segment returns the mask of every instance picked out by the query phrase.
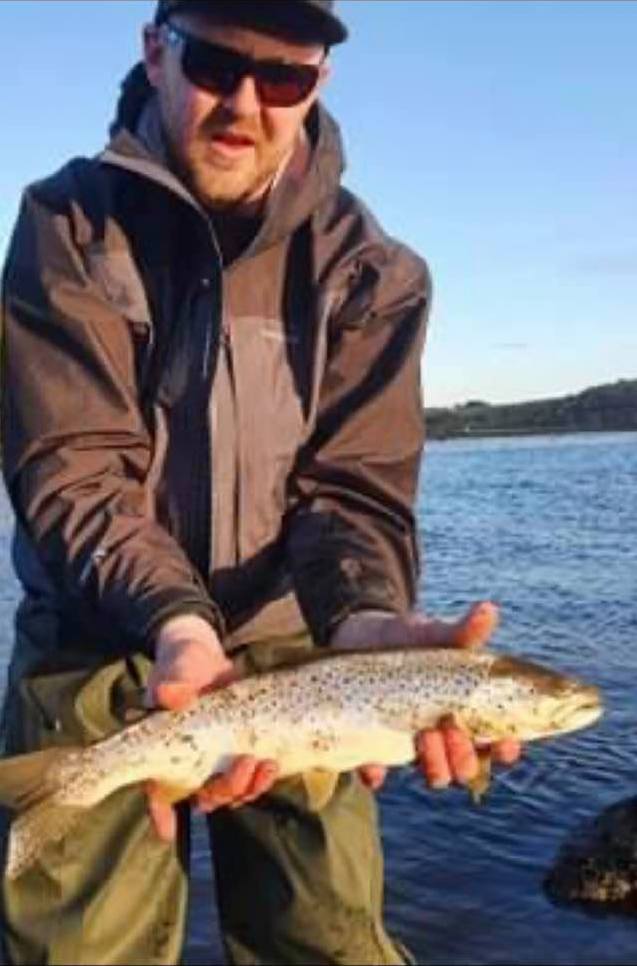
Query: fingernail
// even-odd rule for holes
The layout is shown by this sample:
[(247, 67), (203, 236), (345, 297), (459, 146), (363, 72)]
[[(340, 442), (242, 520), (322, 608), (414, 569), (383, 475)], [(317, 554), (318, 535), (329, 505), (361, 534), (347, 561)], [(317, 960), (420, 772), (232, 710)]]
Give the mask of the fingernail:
[(430, 788), (434, 790), (441, 790), (449, 788), (450, 782), (443, 779), (430, 779), (429, 782)]

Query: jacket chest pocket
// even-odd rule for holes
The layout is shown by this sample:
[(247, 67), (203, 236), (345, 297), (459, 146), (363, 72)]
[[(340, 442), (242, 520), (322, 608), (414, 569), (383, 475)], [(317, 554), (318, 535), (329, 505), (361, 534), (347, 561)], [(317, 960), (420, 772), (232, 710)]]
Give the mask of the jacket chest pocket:
[(85, 255), (89, 275), (110, 305), (128, 324), (134, 354), (136, 381), (141, 393), (145, 385), (150, 366), (154, 340), (151, 312), (145, 288), (132, 256), (128, 250), (108, 250), (104, 244), (95, 244), (86, 248)]

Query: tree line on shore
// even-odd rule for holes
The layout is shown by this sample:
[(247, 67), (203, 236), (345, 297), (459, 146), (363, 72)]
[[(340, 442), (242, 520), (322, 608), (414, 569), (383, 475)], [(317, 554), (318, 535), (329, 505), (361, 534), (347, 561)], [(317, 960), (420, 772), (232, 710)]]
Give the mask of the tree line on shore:
[(459, 437), (602, 431), (637, 431), (637, 380), (620, 380), (615, 383), (589, 388), (580, 393), (563, 397), (512, 404), (495, 405), (475, 400), (450, 408), (429, 408), (426, 413), (429, 439), (442, 439)]

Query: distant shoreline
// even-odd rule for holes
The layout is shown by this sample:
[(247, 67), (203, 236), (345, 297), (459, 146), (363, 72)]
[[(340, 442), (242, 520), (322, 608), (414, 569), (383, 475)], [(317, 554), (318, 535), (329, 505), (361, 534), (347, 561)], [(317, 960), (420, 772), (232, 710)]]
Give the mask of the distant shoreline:
[(429, 439), (444, 439), (547, 435), (559, 435), (584, 432), (624, 432), (637, 431), (637, 380), (620, 380), (616, 383), (591, 388), (572, 396), (512, 404), (492, 405), (486, 402), (474, 400), (452, 408), (432, 408), (425, 410)]
[(553, 428), (548, 427), (541, 429), (532, 428), (511, 430), (470, 431), (442, 436), (432, 435), (428, 430), (427, 435), (427, 441), (445, 442), (469, 439), (485, 439), (525, 437), (536, 436), (557, 436), (595, 434), (637, 433), (637, 428), (626, 427), (618, 429), (610, 428), (595, 429)]

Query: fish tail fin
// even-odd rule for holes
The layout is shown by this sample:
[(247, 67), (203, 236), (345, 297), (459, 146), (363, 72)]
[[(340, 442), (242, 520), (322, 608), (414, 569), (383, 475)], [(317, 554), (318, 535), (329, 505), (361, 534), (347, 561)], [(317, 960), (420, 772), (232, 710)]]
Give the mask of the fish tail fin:
[(80, 749), (66, 747), (50, 749), (0, 761), (0, 804), (19, 814), (12, 822), (9, 839), (6, 872), (9, 879), (15, 879), (35, 862), (47, 843), (62, 840), (85, 809), (58, 804), (55, 800), (55, 793), (59, 787), (54, 774), (66, 762), (76, 758)]
[(16, 879), (36, 862), (47, 845), (58, 842), (65, 837), (85, 810), (78, 807), (58, 805), (50, 799), (45, 799), (16, 818), (11, 825), (6, 863), (6, 874), (9, 880)]

